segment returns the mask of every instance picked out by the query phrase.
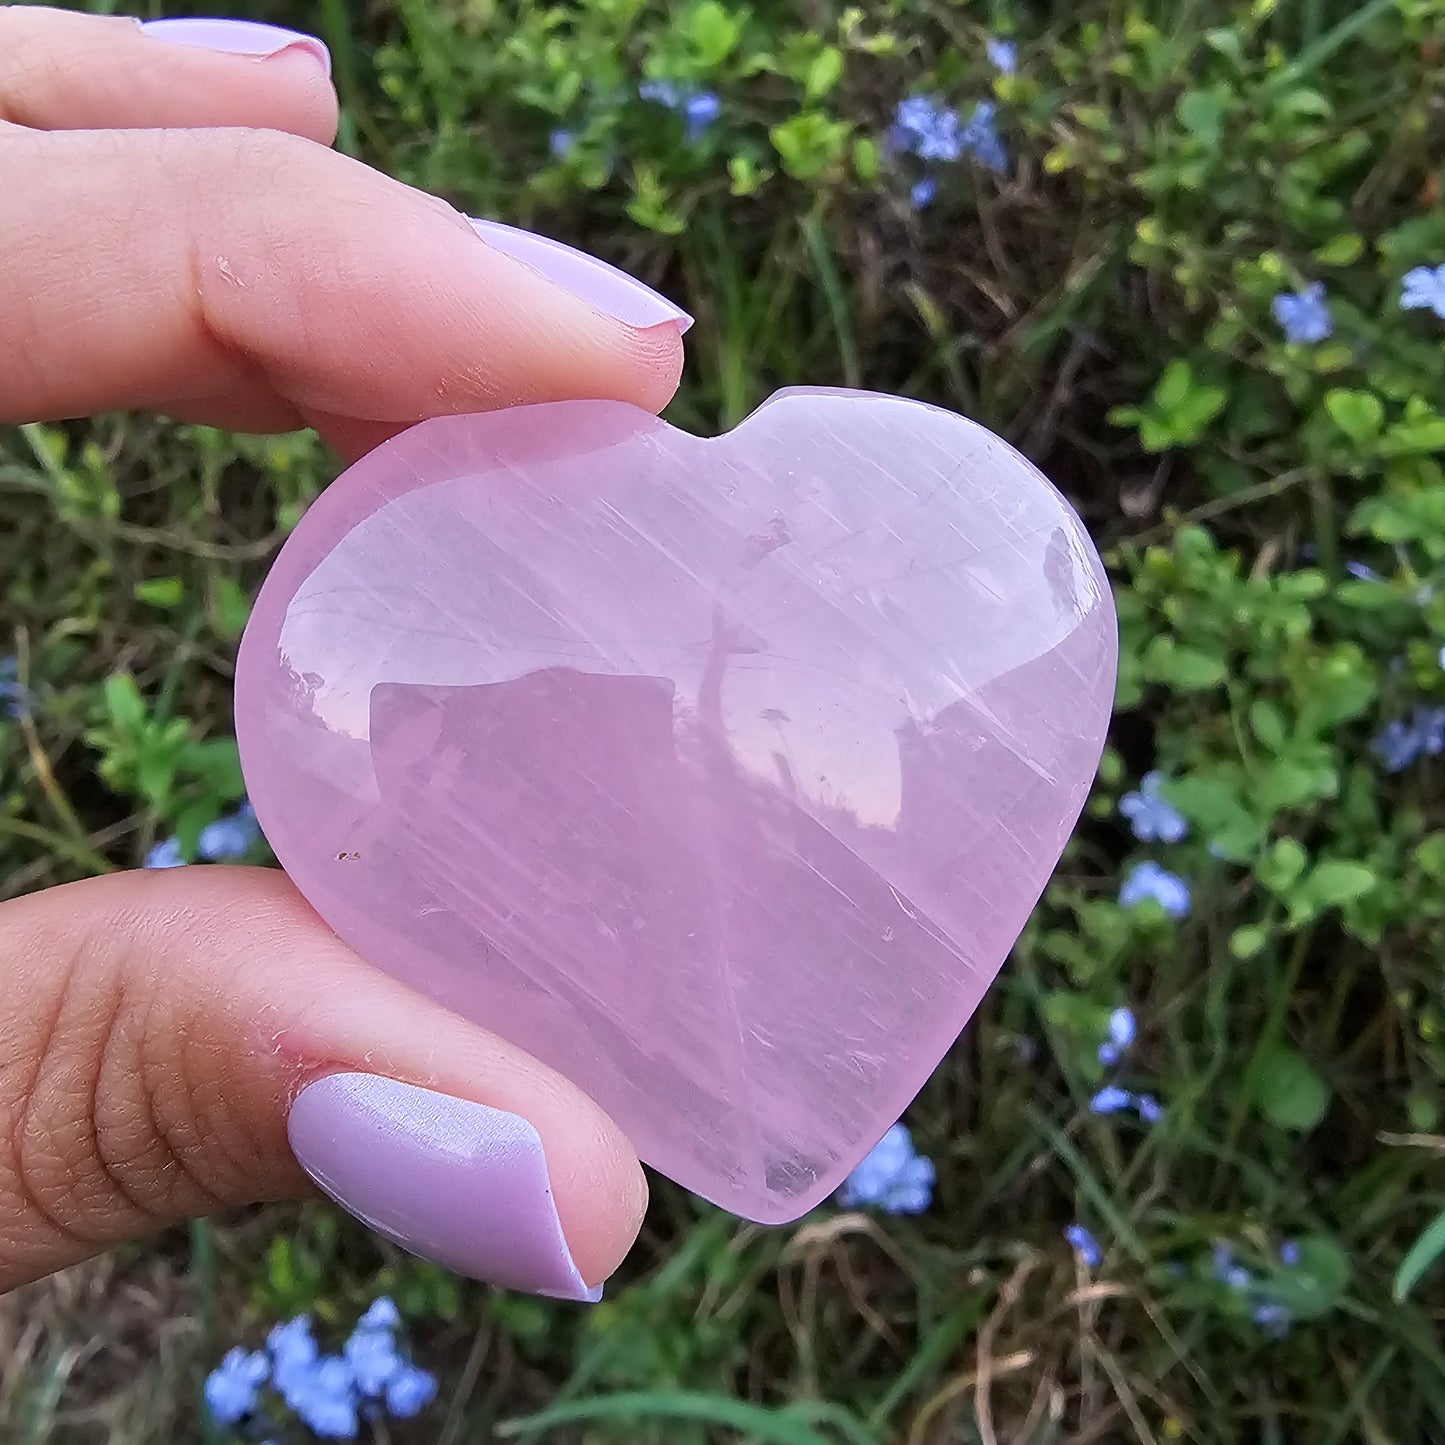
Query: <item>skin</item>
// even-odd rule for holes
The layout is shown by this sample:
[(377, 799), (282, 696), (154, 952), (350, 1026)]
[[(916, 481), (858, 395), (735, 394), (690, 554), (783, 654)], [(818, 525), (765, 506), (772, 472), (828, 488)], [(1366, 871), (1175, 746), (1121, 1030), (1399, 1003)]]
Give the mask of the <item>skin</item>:
[[(629, 329), (480, 242), (457, 211), (331, 151), (338, 102), (320, 64), (300, 49), (257, 60), (147, 38), (131, 21), (25, 7), (0, 7), (0, 375), (0, 423), (59, 419), (130, 407), (227, 428), (272, 432), (312, 426), (347, 460), (426, 416), (568, 397), (616, 397), (657, 411), (673, 395), (683, 358), (676, 326)], [(0, 905), (0, 1292), (194, 1215), (312, 1193), (285, 1140), (288, 1104), (306, 1083), (336, 1069), (380, 1073), (507, 1110), (528, 1119), (542, 1135), (559, 1214), (579, 1268), (589, 1283), (609, 1276), (637, 1235), (647, 1191), (637, 1159), (615, 1126), (569, 1083), (512, 1047), (378, 974), (335, 939), (280, 873), (242, 867), (111, 874)]]

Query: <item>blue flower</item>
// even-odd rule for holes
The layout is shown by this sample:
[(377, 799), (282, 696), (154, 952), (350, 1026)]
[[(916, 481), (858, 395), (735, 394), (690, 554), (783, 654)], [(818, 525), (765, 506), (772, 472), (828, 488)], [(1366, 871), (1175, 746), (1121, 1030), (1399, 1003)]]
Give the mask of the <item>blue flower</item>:
[(1351, 576), (1359, 580), (1380, 581), (1380, 574), (1366, 565), (1357, 561), (1351, 560), (1344, 564), (1345, 571)]
[(1093, 1113), (1103, 1115), (1119, 1112), (1130, 1107), (1133, 1101), (1130, 1093), (1123, 1088), (1113, 1085), (1107, 1085), (1097, 1091), (1090, 1100), (1089, 1107)]
[(1115, 1085), (1106, 1085), (1098, 1090), (1090, 1100), (1089, 1107), (1092, 1112), (1099, 1115), (1108, 1115), (1132, 1109), (1145, 1124), (1156, 1124), (1163, 1116), (1163, 1109), (1155, 1097), (1149, 1094), (1136, 1094)]
[(238, 1347), (230, 1350), (205, 1381), (203, 1394), (207, 1410), (218, 1424), (227, 1425), (234, 1424), (250, 1415), (256, 1409), (258, 1388), (269, 1378), (269, 1364), (264, 1354), (250, 1352)]
[(244, 856), (262, 836), (254, 811), (249, 802), (243, 802), (233, 813), (209, 824), (200, 833), (197, 850), (200, 857), (210, 861), (233, 860)]
[(890, 138), (897, 149), (912, 153), (927, 161), (949, 161), (959, 159), (962, 154), (956, 111), (944, 107), (927, 97), (910, 97), (898, 102)]
[(1008, 169), (1008, 153), (995, 128), (996, 106), (991, 102), (983, 102), (976, 107), (959, 139), (964, 150), (972, 154), (976, 160), (987, 168), (1000, 174)]
[(316, 1362), (310, 1374), (288, 1398), (287, 1402), (297, 1417), (317, 1436), (326, 1439), (352, 1439), (360, 1427), (356, 1384), (346, 1360), (336, 1356), (322, 1356)]
[(1309, 344), (1323, 341), (1331, 335), (1333, 327), (1331, 315), (1325, 302), (1323, 283), (1315, 282), (1296, 293), (1279, 293), (1272, 302), (1272, 313), (1284, 332), (1286, 341), (1293, 344)]
[(684, 117), (686, 138), (694, 142), (721, 114), (721, 103), (716, 93), (685, 88), (673, 80), (657, 78), (642, 82), (638, 88), (639, 97), (680, 113)]
[(1434, 267), (1425, 266), (1414, 268), (1403, 277), (1400, 305), (1402, 309), (1429, 309), (1438, 317), (1445, 319), (1445, 263)]
[(1121, 1056), (1134, 1042), (1137, 1031), (1136, 1020), (1131, 1010), (1125, 1007), (1112, 1010), (1107, 1025), (1107, 1038), (1098, 1046), (1098, 1060), (1108, 1066), (1116, 1063)]
[(274, 1327), (267, 1338), (266, 1347), (272, 1362), (272, 1381), (290, 1408), (295, 1408), (294, 1398), (300, 1398), (309, 1386), (319, 1358), (319, 1349), (312, 1334), (309, 1317), (302, 1315), (281, 1326)]
[(1102, 1251), (1097, 1241), (1084, 1226), (1076, 1223), (1068, 1226), (1064, 1231), (1064, 1236), (1086, 1269), (1092, 1270), (1098, 1267), (1103, 1258)]
[(1141, 841), (1158, 841), (1170, 844), (1178, 843), (1187, 836), (1188, 824), (1183, 815), (1159, 794), (1165, 780), (1158, 770), (1144, 774), (1139, 790), (1125, 794), (1119, 804), (1119, 813), (1128, 820), (1135, 838)]
[(1287, 1311), (1280, 1303), (1266, 1302), (1257, 1306), (1253, 1313), (1254, 1322), (1271, 1338), (1280, 1338), (1287, 1333), (1292, 1319)]
[(991, 37), (986, 43), (986, 52), (989, 60), (1000, 73), (1012, 75), (1015, 71), (1017, 64), (1017, 48), (1015, 42)]
[(387, 1410), (392, 1416), (402, 1419), (412, 1418), (423, 1410), (436, 1397), (437, 1383), (434, 1376), (427, 1371), (411, 1366), (406, 1366), (396, 1373), (387, 1384), (385, 1401)]
[(14, 657), (0, 658), (0, 711), (12, 719), (20, 719), (29, 713), (31, 704), (29, 693), (18, 681), (18, 660)]
[(1280, 1252), (1281, 1262), (1288, 1268), (1294, 1268), (1299, 1265), (1301, 1256), (1298, 1244), (1293, 1241), (1286, 1241), (1281, 1245)]
[(357, 1322), (357, 1330), (395, 1330), (401, 1325), (401, 1316), (394, 1302), (388, 1296), (379, 1296), (368, 1308)]
[(920, 1214), (929, 1207), (936, 1170), (931, 1160), (916, 1153), (908, 1128), (897, 1122), (850, 1174), (839, 1191), (839, 1201), (845, 1209), (874, 1206), (889, 1214)]
[(1154, 900), (1170, 917), (1179, 918), (1186, 917), (1190, 910), (1190, 886), (1181, 878), (1169, 872), (1153, 861), (1145, 861), (1134, 866), (1120, 888), (1119, 905), (1128, 908), (1136, 907), (1147, 900)]
[(575, 144), (575, 134), (570, 130), (563, 128), (557, 128), (551, 132), (549, 139), (549, 149), (554, 158), (563, 159), (571, 152)]
[(721, 111), (721, 104), (716, 94), (708, 91), (701, 91), (688, 96), (681, 107), (686, 123), (685, 132), (688, 141), (695, 141), (718, 117)]
[(156, 843), (147, 853), (144, 865), (146, 869), (164, 869), (185, 866), (186, 860), (182, 854), (178, 838), (171, 837)]
[(682, 93), (675, 82), (665, 79), (650, 79), (642, 82), (638, 88), (639, 97), (644, 100), (659, 104), (670, 109), (678, 108), (682, 100)]
[(936, 196), (937, 186), (935, 180), (929, 177), (925, 177), (914, 184), (910, 192), (910, 199), (914, 209), (922, 209), (928, 206)]
[(1407, 718), (1391, 721), (1373, 740), (1371, 746), (1382, 767), (1389, 773), (1399, 773), (1423, 755), (1438, 756), (1445, 748), (1445, 706), (1417, 706)]
[(352, 1374), (356, 1388), (362, 1396), (372, 1398), (381, 1395), (391, 1381), (405, 1366), (397, 1350), (395, 1338), (389, 1329), (368, 1329), (359, 1324), (343, 1347), (343, 1357)]

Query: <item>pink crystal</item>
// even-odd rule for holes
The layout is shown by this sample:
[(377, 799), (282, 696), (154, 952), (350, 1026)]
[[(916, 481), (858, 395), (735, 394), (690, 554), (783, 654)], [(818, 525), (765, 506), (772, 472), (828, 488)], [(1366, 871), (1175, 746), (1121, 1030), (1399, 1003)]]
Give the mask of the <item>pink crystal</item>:
[(758, 1222), (788, 1222), (826, 1198), (908, 1104), (979, 1004), (1044, 886), (1082, 807), (1100, 755), (1114, 684), (1117, 639), (1107, 580), (1076, 516), (1032, 465), (980, 427), (942, 410), (871, 394), (791, 389), (721, 439), (699, 440), (623, 403), (565, 402), (423, 423), (358, 462), (315, 503), (283, 550), (261, 593), (238, 660), (237, 726), (251, 799), (280, 863), (335, 931), (374, 964), (541, 1058), (596, 1098), (654, 1167), (704, 1197)]

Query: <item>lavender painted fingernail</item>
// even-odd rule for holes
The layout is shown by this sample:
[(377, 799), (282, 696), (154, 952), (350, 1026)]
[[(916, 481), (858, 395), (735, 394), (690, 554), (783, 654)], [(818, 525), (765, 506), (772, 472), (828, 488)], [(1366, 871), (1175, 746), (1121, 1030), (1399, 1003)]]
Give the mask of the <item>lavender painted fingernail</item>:
[(312, 55), (330, 75), (331, 63), (328, 49), (319, 38), (301, 32), (254, 21), (198, 17), (178, 17), (139, 22), (141, 30), (150, 37), (178, 44), (257, 58), (266, 58), (292, 48), (302, 48)]
[(570, 1254), (555, 1206), (540, 1136), (528, 1122), (513, 1114), (379, 1076), (347, 1072), (329, 1076), (304, 1088), (293, 1103), (288, 1124), (289, 1141), (302, 1168), (323, 1191), (359, 1220), (400, 1247), (457, 1272), (502, 1287), (566, 1300), (597, 1302), (603, 1289), (587, 1287)]
[(471, 219), (471, 224), (479, 236), (490, 245), (523, 262), (594, 307), (631, 326), (642, 329), (668, 322), (676, 323), (681, 334), (693, 324), (693, 319), (687, 312), (625, 272), (589, 254), (537, 234), (492, 221)]

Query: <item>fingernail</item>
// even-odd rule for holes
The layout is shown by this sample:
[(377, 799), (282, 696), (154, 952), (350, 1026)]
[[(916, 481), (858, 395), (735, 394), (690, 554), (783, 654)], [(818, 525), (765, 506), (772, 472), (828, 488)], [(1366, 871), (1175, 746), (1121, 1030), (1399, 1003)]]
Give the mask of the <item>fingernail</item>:
[(329, 51), (321, 40), (305, 33), (258, 22), (216, 18), (182, 17), (140, 22), (140, 27), (148, 36), (173, 43), (258, 58), (266, 58), (292, 48), (303, 48), (318, 61), (329, 76), (331, 69)]
[(623, 271), (591, 255), (542, 236), (497, 222), (469, 218), (474, 229), (488, 244), (525, 263), (592, 306), (635, 328), (643, 329), (667, 322), (677, 323), (680, 334), (693, 325), (693, 318), (678, 306)]
[(509, 1113), (380, 1076), (346, 1073), (331, 1075), (304, 1088), (292, 1105), (287, 1130), (295, 1157), (312, 1180), (340, 1206), (394, 1244), (456, 1272), (504, 1288), (568, 1300), (597, 1302), (602, 1287), (588, 1288), (571, 1257), (554, 1203), (540, 1135), (526, 1120)]

